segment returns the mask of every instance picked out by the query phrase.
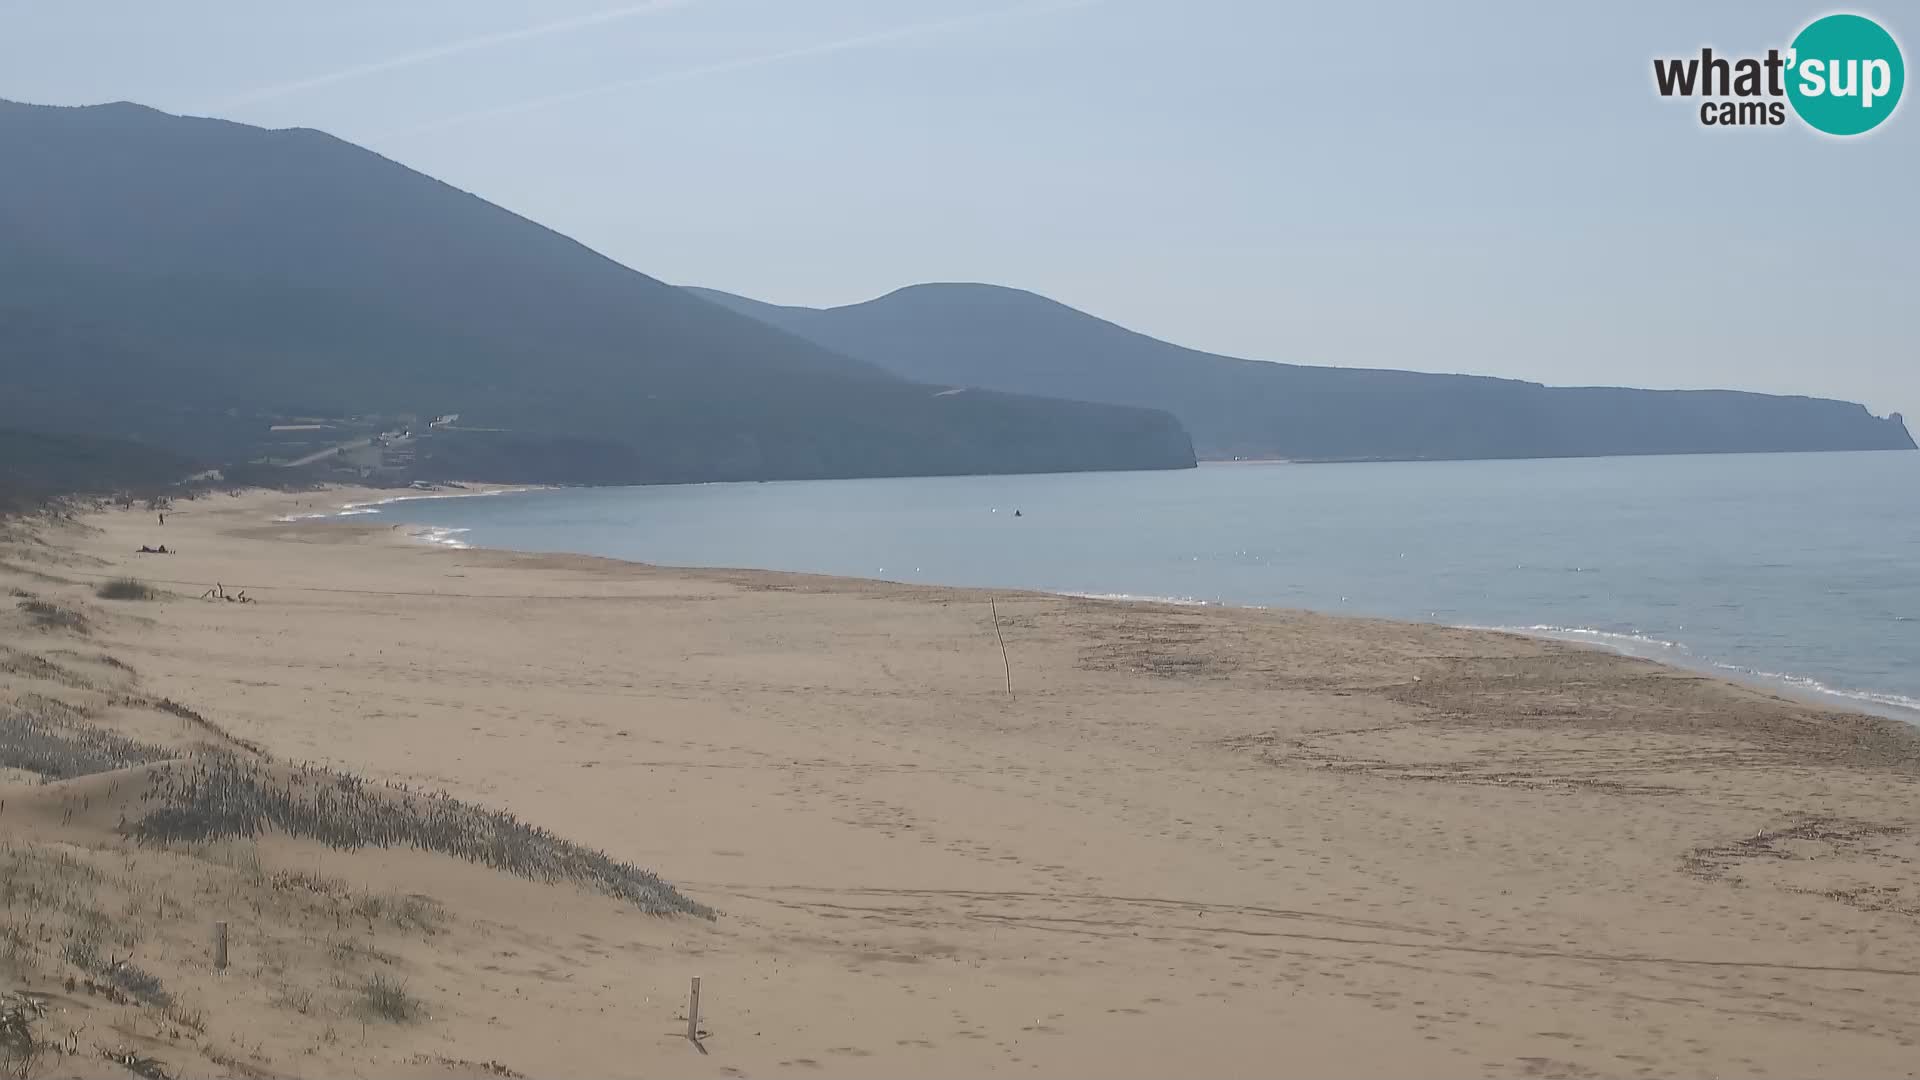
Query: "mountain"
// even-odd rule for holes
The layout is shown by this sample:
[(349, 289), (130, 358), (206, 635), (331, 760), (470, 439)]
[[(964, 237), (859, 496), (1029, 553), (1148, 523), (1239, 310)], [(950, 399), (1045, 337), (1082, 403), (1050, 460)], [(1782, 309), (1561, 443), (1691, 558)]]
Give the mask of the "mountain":
[(363, 149), (311, 129), (267, 130), (223, 121), (173, 116), (132, 104), (63, 108), (0, 103), (0, 426), (135, 439), (212, 461), (274, 455), (270, 428), (369, 433), (456, 413), (460, 423), (409, 434), (414, 472), (432, 477), (617, 482), (1183, 467), (1193, 462), (1188, 436), (1166, 412), (919, 384), (710, 303), (607, 259), (569, 238)]
[(708, 289), (693, 293), (834, 350), (917, 380), (1168, 409), (1187, 427), (1202, 458), (1281, 458), (1302, 460), (1499, 458), (1768, 451), (1914, 449), (1900, 415), (1877, 419), (1860, 404), (1719, 390), (1657, 391), (1604, 387), (1557, 387), (1488, 377), (1280, 364), (1204, 353), (1159, 341), (1029, 292), (981, 284), (930, 284), (907, 287), (868, 302), (826, 309), (778, 306)]
[(25, 509), (50, 496), (73, 493), (109, 493), (117, 491), (162, 491), (195, 470), (195, 463), (186, 458), (132, 442), (81, 435), (54, 435), (0, 428), (0, 514)]

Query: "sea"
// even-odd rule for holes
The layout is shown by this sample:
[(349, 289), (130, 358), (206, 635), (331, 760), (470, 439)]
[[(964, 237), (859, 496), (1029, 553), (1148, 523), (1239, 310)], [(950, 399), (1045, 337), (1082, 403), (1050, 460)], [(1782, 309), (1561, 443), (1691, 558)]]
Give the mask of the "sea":
[(1920, 723), (1920, 452), (1870, 452), (1353, 464), (1219, 463), (1184, 471), (908, 478), (541, 490), (468, 497), (406, 498), (344, 509), (411, 525), (429, 542), (545, 552), (583, 553), (666, 565), (802, 571), (933, 584), (1024, 588), (1091, 597), (1316, 610), (1507, 630), (1586, 643), (1760, 683), (1791, 693)]

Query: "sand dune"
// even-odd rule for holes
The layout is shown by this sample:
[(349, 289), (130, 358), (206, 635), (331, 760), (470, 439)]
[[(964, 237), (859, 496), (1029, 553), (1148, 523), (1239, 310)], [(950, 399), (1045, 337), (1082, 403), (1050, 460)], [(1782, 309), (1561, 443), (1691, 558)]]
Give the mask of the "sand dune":
[[(10, 535), (0, 556), (0, 632), (0, 707), (162, 748), (161, 758), (48, 784), (16, 768), (0, 787), (10, 941), (1, 988), (50, 994), (39, 1030), (76, 1048), (47, 1056), (56, 1075), (127, 1075), (101, 1052), (144, 1054), (178, 1075), (1295, 1075), (1372, 1076), (1909, 1075), (1920, 1031), (1918, 740), (1908, 728), (1573, 645), (1410, 624), (994, 593), (1015, 691), (1010, 697), (985, 593), (767, 573), (668, 570), (594, 559), (444, 549), (377, 522), (272, 522), (353, 499), (333, 493), (203, 498), (167, 515), (112, 509)], [(224, 755), (288, 780), (306, 765), (500, 810), (658, 875), (718, 916), (653, 915), (581, 882), (546, 883), (406, 846), (340, 851), (287, 835), (141, 846), (129, 833), (153, 774)], [(90, 928), (108, 967), (127, 949), (173, 1003), (142, 1002), (69, 954)], [(130, 573), (172, 594), (154, 602), (101, 600), (97, 584)], [(417, 1015), (387, 1020), (367, 1002), (372, 977), (403, 987)], [(683, 1039), (687, 980), (703, 977), (704, 1054)], [(233, 966), (213, 972), (206, 937), (213, 919), (229, 921)], [(253, 604), (197, 600), (216, 581)], [(177, 555), (132, 555), (164, 541)]]

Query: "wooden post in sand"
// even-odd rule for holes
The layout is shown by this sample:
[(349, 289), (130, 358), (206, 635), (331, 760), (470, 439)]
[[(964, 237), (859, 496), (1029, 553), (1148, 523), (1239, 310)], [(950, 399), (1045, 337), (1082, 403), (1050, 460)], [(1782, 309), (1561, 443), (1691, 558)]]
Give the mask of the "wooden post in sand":
[(214, 964), (216, 971), (224, 971), (228, 964), (228, 924), (224, 921), (216, 921), (214, 925), (213, 938)]
[(692, 977), (688, 1013), (687, 1038), (697, 1045), (699, 1041), (699, 1023), (700, 993), (701, 979), (697, 976)]

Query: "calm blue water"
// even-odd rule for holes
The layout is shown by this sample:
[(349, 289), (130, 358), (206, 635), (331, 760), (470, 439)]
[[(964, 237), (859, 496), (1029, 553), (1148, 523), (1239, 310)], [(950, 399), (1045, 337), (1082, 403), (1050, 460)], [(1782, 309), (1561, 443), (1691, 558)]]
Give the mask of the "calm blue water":
[(1077, 593), (1312, 609), (1525, 630), (1612, 645), (1625, 651), (1849, 696), (1851, 703), (1895, 712), (1920, 706), (1920, 455), (1890, 452), (1437, 463), (1218, 465), (1178, 472), (864, 480), (570, 490), (401, 501), (376, 508), (390, 519), (449, 530), (436, 535), (481, 546), (586, 553), (665, 564), (797, 570), (927, 583), (1019, 587)]

